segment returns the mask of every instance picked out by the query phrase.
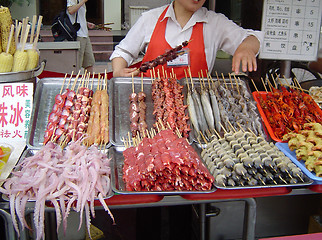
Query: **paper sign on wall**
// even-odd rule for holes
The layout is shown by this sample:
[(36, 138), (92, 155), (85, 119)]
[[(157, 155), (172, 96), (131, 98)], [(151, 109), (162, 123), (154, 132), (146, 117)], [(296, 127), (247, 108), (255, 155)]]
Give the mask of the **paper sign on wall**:
[(264, 0), (262, 20), (262, 29), (265, 33), (264, 41), (262, 47), (259, 57), (263, 59), (274, 59), (300, 61), (312, 61), (316, 60), (319, 47), (319, 40), (321, 24), (322, 8), (322, 0)]

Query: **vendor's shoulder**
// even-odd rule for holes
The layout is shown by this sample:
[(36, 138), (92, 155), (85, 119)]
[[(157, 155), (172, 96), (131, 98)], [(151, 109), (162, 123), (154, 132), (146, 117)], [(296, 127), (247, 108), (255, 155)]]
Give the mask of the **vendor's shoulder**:
[(155, 16), (153, 17), (157, 16), (161, 15), (161, 14), (167, 6), (165, 5), (166, 6), (156, 7), (158, 8), (153, 8), (149, 10), (143, 12), (142, 15), (143, 16), (147, 17), (151, 16)]

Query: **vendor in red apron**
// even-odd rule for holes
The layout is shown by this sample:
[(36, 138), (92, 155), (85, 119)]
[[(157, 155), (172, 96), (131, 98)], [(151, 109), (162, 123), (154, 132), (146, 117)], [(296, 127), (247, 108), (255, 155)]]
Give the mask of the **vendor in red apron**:
[[(111, 57), (114, 77), (125, 77), (136, 76), (140, 74), (139, 68), (128, 67), (138, 59), (141, 52), (145, 52), (142, 62), (150, 61), (163, 54), (167, 51), (181, 44), (185, 41), (189, 41), (188, 46), (183, 49), (184, 53), (174, 60), (162, 66), (167, 70), (173, 68), (178, 79), (184, 77), (184, 69), (190, 68), (193, 77), (198, 77), (198, 73), (207, 71), (211, 72), (215, 62), (217, 50), (221, 50), (233, 56), (232, 63), (232, 71), (236, 73), (257, 70), (256, 57), (259, 51), (261, 42), (263, 38), (263, 32), (243, 29), (227, 18), (222, 14), (207, 10), (203, 5), (206, 0), (174, 0), (171, 4), (157, 8), (144, 12), (131, 29), (126, 36), (116, 47)], [(146, 71), (145, 76), (149, 76), (150, 71)]]

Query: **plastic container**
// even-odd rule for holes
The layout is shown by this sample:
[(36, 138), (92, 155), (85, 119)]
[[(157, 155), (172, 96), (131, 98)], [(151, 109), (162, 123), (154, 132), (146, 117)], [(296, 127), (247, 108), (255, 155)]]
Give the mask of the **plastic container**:
[(322, 184), (322, 177), (317, 177), (315, 173), (314, 172), (310, 172), (305, 166), (305, 162), (302, 160), (297, 160), (295, 150), (293, 151), (290, 150), (288, 146), (288, 143), (284, 143), (278, 142), (274, 144), (288, 157), (305, 173), (308, 177), (314, 181), (313, 184)]
[(1, 172), (1, 171), (4, 167), (8, 161), (9, 158), (14, 149), (15, 148), (11, 145), (6, 143), (0, 143), (0, 174)]
[[(273, 129), (267, 119), (263, 109), (262, 108), (260, 104), (260, 96), (264, 101), (266, 100), (267, 92), (263, 91), (258, 91), (260, 92), (253, 92), (252, 94), (254, 98), (257, 103), (258, 110), (260, 114), (270, 136), (274, 141), (279, 142), (283, 142), (282, 139), (278, 138), (275, 134)], [(322, 117), (322, 111), (316, 103), (314, 101), (314, 107), (316, 112), (318, 112)]]

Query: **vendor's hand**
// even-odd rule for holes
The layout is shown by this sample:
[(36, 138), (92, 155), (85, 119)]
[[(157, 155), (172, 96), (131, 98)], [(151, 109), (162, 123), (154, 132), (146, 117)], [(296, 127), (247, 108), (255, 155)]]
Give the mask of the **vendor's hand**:
[(95, 28), (95, 24), (90, 22), (87, 22), (87, 25), (89, 29), (94, 29)]
[(249, 36), (241, 43), (235, 52), (232, 59), (232, 71), (238, 74), (240, 69), (240, 65), (243, 72), (248, 72), (257, 71), (257, 68), (256, 55), (259, 49), (260, 44), (256, 37), (253, 36)]
[(134, 76), (138, 76), (140, 72), (141, 71), (137, 68), (125, 68), (121, 69), (117, 71), (113, 71), (113, 77), (132, 77), (132, 75)]

